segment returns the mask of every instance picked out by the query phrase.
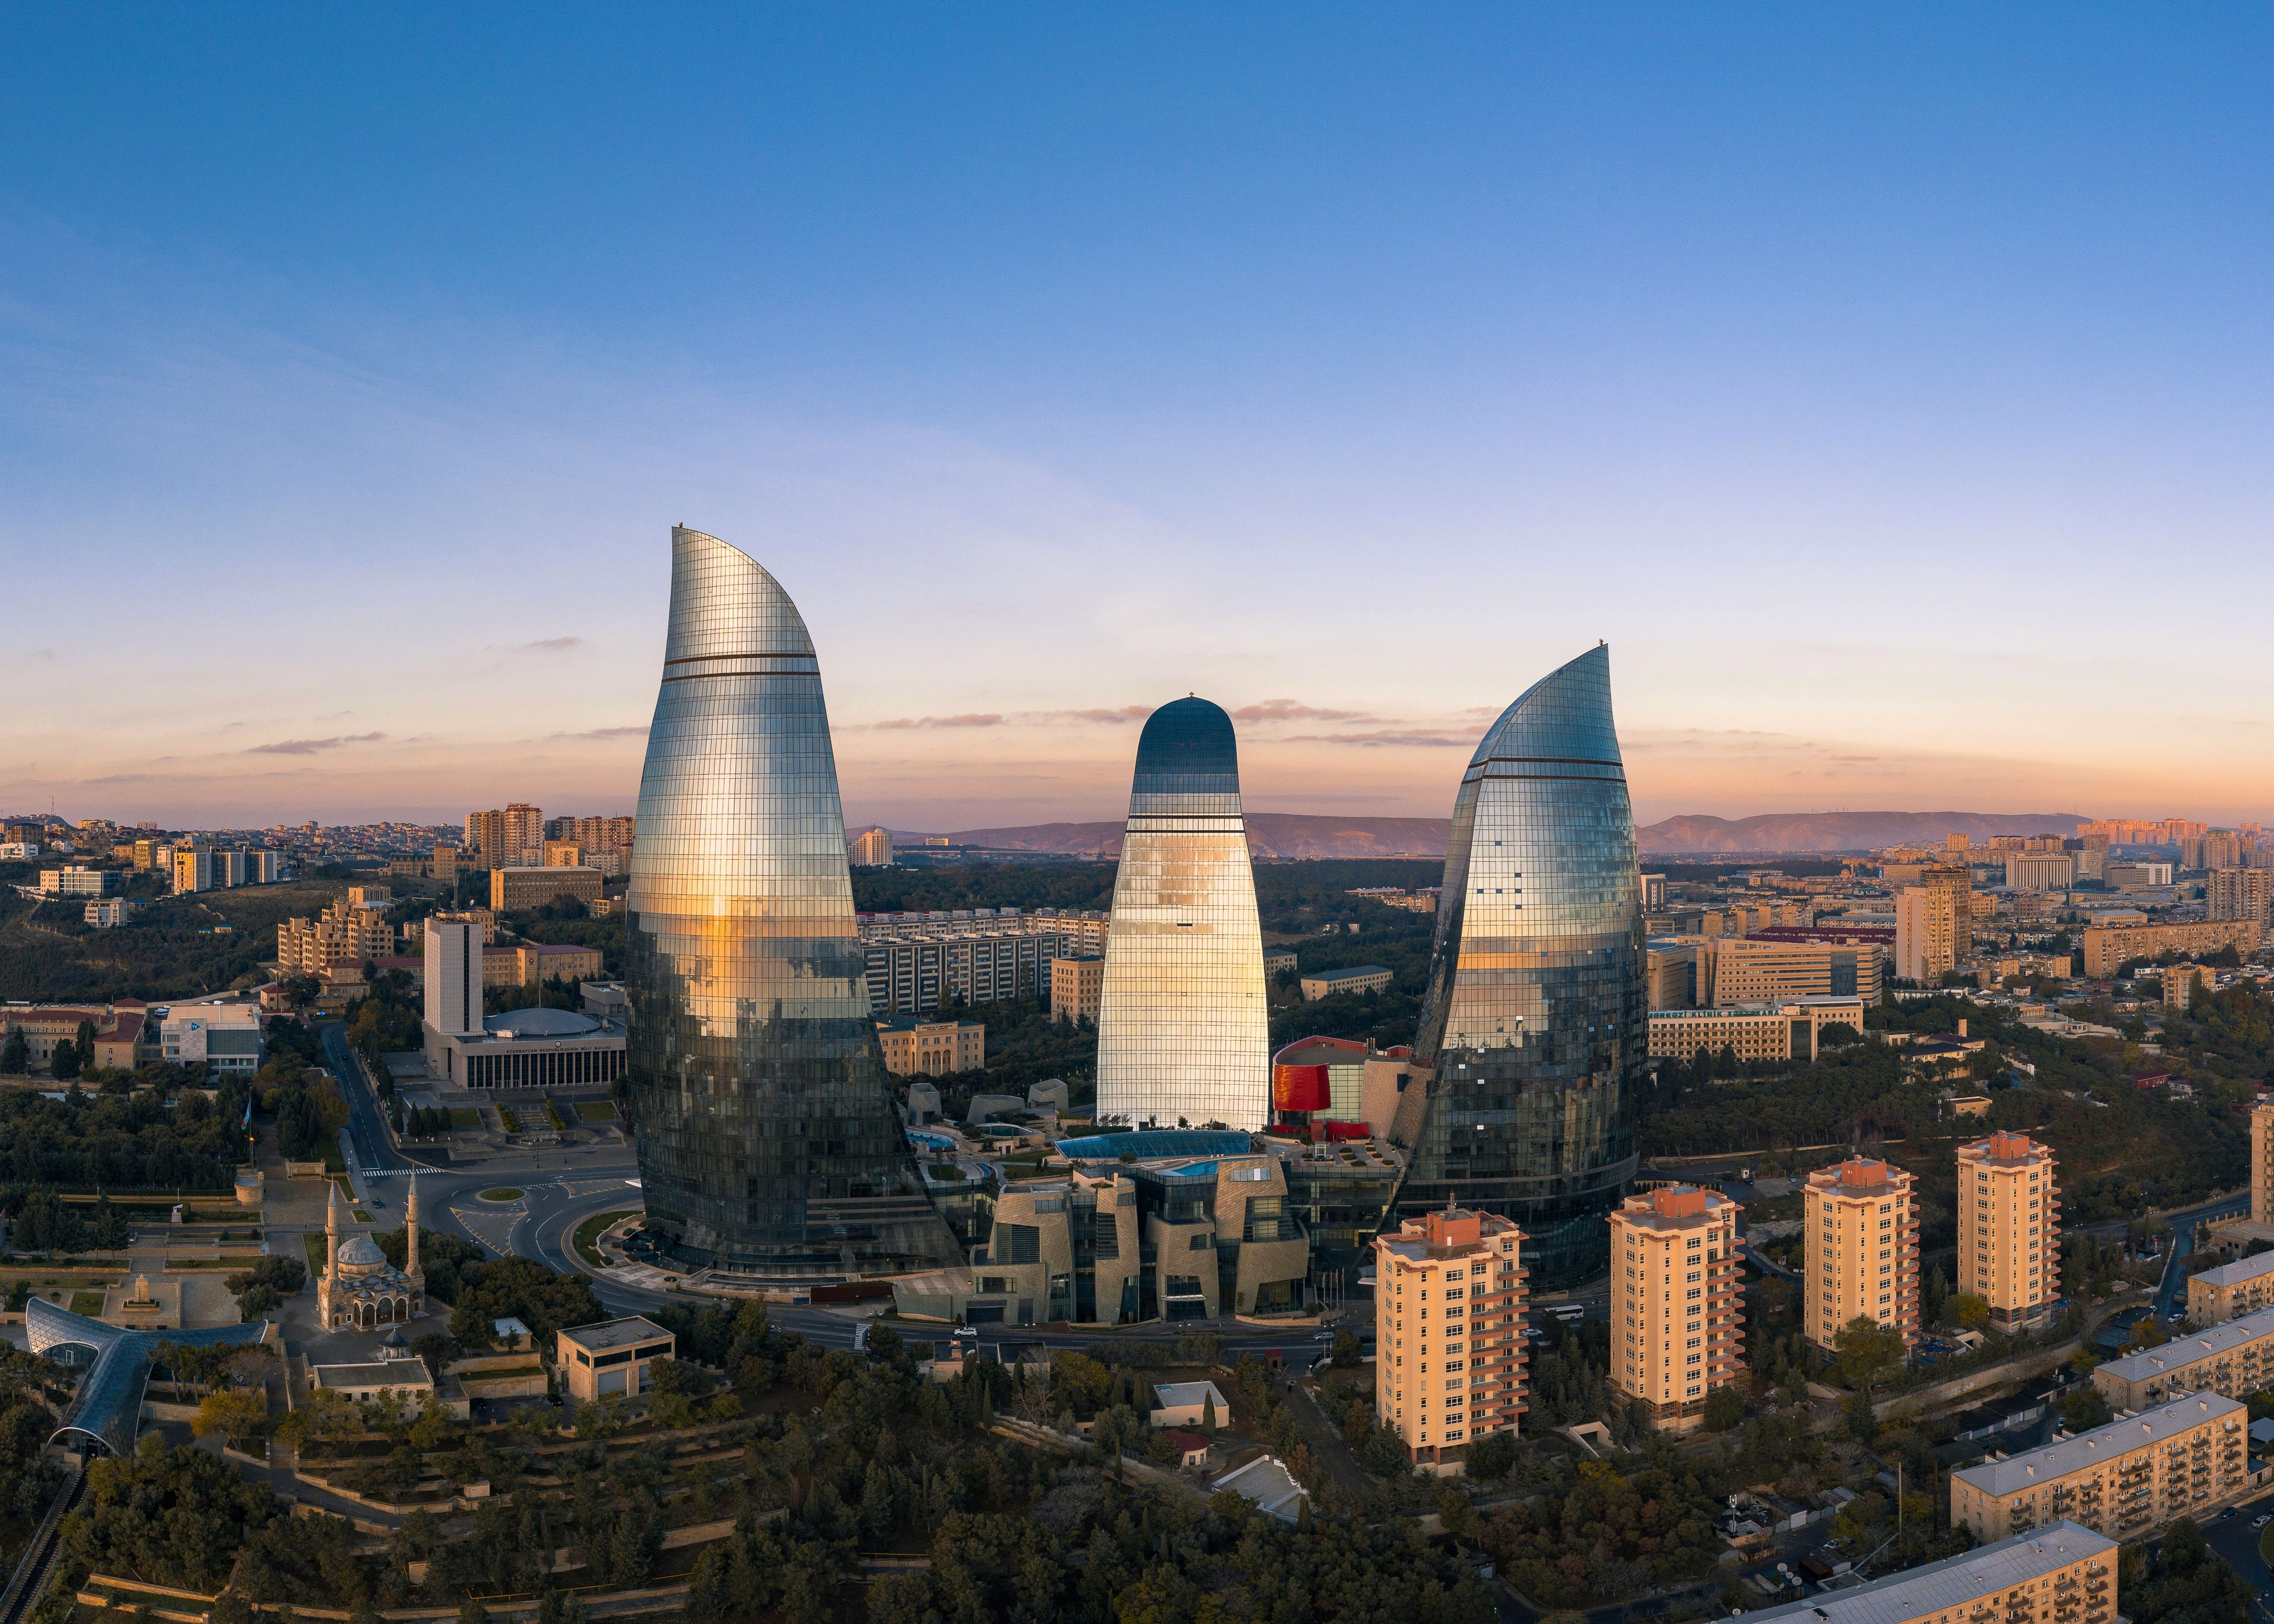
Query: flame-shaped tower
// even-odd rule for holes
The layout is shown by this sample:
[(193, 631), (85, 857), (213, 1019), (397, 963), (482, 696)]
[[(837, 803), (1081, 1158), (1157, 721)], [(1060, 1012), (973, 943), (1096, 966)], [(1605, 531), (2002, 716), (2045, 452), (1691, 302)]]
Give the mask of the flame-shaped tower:
[(765, 569), (716, 538), (676, 526), (665, 670), (644, 757), (628, 903), (629, 1077), (647, 1214), (685, 1259), (759, 1279), (811, 1282), (957, 1266), (960, 1250), (921, 1184), (882, 1063), (855, 927), (833, 754), (814, 648), (794, 603)]
[(1162, 1127), (1216, 1123), (1243, 1131), (1265, 1127), (1269, 1109), (1269, 1043), (1259, 916), (1239, 787), (1236, 740), (1229, 715), (1209, 701), (1186, 696), (1152, 712), (1139, 740), (1128, 818), (1117, 876), (1100, 992), (1097, 1106), (1101, 1117)]
[(1526, 1259), (1537, 1280), (1551, 1285), (1582, 1278), (1600, 1266), (1608, 1242), (1605, 1218), (1635, 1168), (1633, 1107), (1647, 1051), (1644, 936), (1636, 832), (1612, 714), (1608, 648), (1598, 645), (1534, 684), (1500, 716), (1477, 748), (1457, 796), (1415, 1062), (1431, 1073), (1425, 1094), (1403, 1103), (1395, 1133), (1412, 1147), (1398, 1210), (1410, 1215), (1456, 1203), (1514, 1218), (1526, 1232)]

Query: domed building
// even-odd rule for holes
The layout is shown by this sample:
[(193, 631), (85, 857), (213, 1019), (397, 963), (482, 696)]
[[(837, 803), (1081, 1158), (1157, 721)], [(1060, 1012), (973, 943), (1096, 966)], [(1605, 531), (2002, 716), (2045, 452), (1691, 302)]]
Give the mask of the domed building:
[(418, 1201), (415, 1175), (410, 1183), (406, 1215), (406, 1264), (400, 1270), (388, 1263), (376, 1241), (361, 1234), (342, 1242), (341, 1206), (336, 1185), (332, 1186), (327, 1214), (328, 1261), (317, 1289), (322, 1325), (330, 1329), (365, 1329), (404, 1321), (425, 1313), (424, 1274), (418, 1261)]

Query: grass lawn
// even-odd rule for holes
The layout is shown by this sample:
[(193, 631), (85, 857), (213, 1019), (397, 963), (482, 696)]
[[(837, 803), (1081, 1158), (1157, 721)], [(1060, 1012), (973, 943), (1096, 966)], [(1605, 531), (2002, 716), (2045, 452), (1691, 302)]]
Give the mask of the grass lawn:
[(486, 1201), (504, 1202), (517, 1199), (523, 1196), (525, 1191), (517, 1187), (501, 1186), (490, 1188), (480, 1192), (480, 1199)]
[(312, 1277), (320, 1277), (326, 1266), (328, 1256), (327, 1237), (320, 1233), (307, 1233), (303, 1235), (304, 1249), (306, 1256), (308, 1271)]
[(99, 1318), (104, 1306), (104, 1293), (98, 1291), (76, 1291), (72, 1295), (71, 1312), (89, 1318)]
[(2274, 1566), (2274, 1524), (2270, 1524), (2268, 1528), (2262, 1531), (2260, 1538), (2260, 1549), (2263, 1559)]
[(555, 1130), (565, 1130), (568, 1124), (553, 1101), (547, 1100), (545, 1107), (546, 1117), (550, 1126)]
[(597, 1251), (596, 1239), (604, 1230), (622, 1219), (636, 1215), (636, 1208), (593, 1214), (580, 1223), (572, 1237), (572, 1248), (577, 1257), (596, 1267), (606, 1267), (606, 1260)]
[(609, 1122), (616, 1119), (617, 1111), (612, 1101), (581, 1101), (575, 1106), (579, 1120), (588, 1122)]
[(449, 1112), (451, 1125), (454, 1129), (478, 1129), (483, 1125), (479, 1109), (472, 1108), (452, 1108)]
[(357, 1222), (367, 1224), (373, 1222), (370, 1213), (361, 1209), (356, 1209), (351, 1214)]
[(508, 1108), (500, 1107), (500, 1116), (505, 1131), (510, 1133), (518, 1133), (521, 1130), (519, 1121), (515, 1112)]

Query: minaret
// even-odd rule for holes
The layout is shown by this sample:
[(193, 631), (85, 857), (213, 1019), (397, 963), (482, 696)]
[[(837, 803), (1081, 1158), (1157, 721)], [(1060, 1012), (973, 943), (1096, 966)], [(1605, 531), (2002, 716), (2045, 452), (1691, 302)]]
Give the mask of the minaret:
[(326, 1220), (326, 1231), (328, 1241), (325, 1282), (328, 1284), (335, 1284), (338, 1277), (337, 1269), (340, 1244), (340, 1206), (336, 1184), (327, 1184), (329, 1195)]
[(419, 1263), (418, 1244), (418, 1210), (416, 1176), (414, 1172), (410, 1178), (406, 1213), (406, 1256), (405, 1276), (415, 1285), (423, 1286), (424, 1275)]

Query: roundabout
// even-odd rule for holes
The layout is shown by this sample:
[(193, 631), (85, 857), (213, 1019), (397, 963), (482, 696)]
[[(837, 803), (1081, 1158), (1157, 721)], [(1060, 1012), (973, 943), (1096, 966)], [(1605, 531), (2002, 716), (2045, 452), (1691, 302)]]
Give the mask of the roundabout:
[(522, 1199), (525, 1193), (524, 1190), (517, 1187), (500, 1186), (484, 1190), (479, 1192), (478, 1199), (486, 1202), (504, 1203)]

